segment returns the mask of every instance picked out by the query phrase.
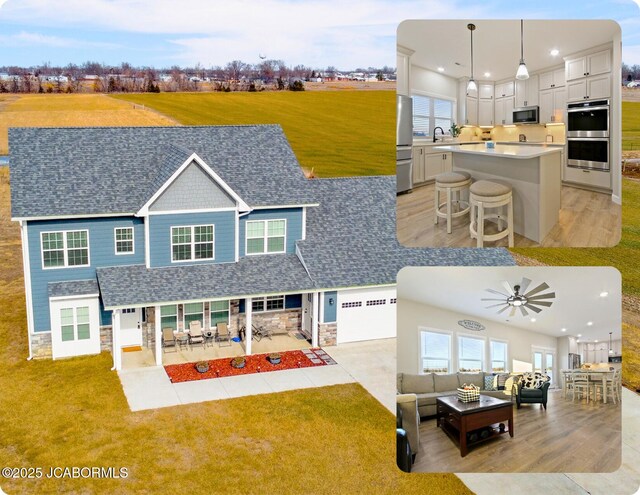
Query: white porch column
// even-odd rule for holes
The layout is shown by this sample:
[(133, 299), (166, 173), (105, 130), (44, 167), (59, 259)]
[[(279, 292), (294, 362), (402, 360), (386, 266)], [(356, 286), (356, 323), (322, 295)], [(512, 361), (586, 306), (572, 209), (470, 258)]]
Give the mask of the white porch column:
[(245, 349), (246, 355), (251, 355), (252, 333), (252, 298), (249, 297), (245, 299), (246, 328), (245, 337)]
[(162, 334), (161, 323), (160, 306), (155, 306), (155, 361), (157, 366), (162, 366)]
[(117, 309), (113, 311), (112, 320), (112, 348), (114, 367), (115, 370), (118, 371), (122, 369), (122, 354), (120, 336), (121, 323), (120, 325), (121, 310)]
[(316, 348), (319, 347), (319, 324), (318, 326), (319, 318), (319, 307), (318, 300), (319, 302), (318, 292), (313, 291), (312, 296), (312, 347)]

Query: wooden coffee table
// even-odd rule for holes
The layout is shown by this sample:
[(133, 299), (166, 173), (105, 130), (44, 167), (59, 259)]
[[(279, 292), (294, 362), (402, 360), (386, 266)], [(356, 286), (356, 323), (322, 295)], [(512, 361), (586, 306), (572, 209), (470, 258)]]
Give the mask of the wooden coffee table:
[[(437, 398), (437, 426), (441, 427), (450, 437), (459, 443), (460, 452), (462, 457), (466, 456), (468, 452), (467, 432), (486, 427), (492, 427), (490, 434), (485, 438), (479, 440), (473, 444), (483, 441), (508, 432), (510, 437), (514, 437), (513, 414), (512, 402), (487, 396), (481, 395), (479, 401), (464, 403), (458, 400), (456, 395)], [(499, 424), (504, 421), (508, 422), (508, 429)]]

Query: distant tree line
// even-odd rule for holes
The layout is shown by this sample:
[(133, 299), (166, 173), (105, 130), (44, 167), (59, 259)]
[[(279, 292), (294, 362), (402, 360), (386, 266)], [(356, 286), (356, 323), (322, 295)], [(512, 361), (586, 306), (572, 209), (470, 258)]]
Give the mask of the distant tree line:
[(116, 93), (131, 92), (214, 91), (248, 91), (281, 90), (303, 91), (305, 81), (329, 80), (351, 74), (381, 80), (395, 73), (395, 69), (387, 66), (380, 68), (358, 68), (353, 71), (339, 71), (333, 66), (321, 69), (298, 65), (290, 68), (283, 60), (265, 59), (256, 64), (251, 64), (238, 60), (231, 61), (224, 66), (214, 66), (206, 68), (200, 64), (190, 67), (173, 66), (169, 68), (135, 67), (125, 62), (115, 66), (88, 61), (80, 65), (54, 66), (48, 63), (32, 67), (0, 66), (0, 92), (23, 93), (54, 93), (97, 92)]
[(640, 80), (640, 65), (636, 64), (629, 66), (622, 62), (622, 82), (630, 82), (636, 80)]

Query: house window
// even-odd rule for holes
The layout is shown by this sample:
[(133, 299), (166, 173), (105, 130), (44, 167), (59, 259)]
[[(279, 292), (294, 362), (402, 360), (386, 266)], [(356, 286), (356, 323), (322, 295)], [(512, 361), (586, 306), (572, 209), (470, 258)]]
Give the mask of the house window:
[(507, 343), (502, 341), (491, 340), (490, 343), (491, 365), (491, 370), (494, 372), (502, 372), (506, 371), (507, 353)]
[(269, 296), (262, 298), (257, 298), (252, 300), (252, 311), (256, 312), (275, 311), (284, 309), (285, 305), (285, 295), (277, 295), (275, 296)]
[(286, 220), (281, 219), (275, 220), (251, 221), (246, 221), (246, 254), (285, 253), (286, 225)]
[(122, 228), (114, 228), (115, 246), (115, 255), (130, 254), (134, 254), (134, 231), (133, 227), (126, 227)]
[(412, 94), (413, 106), (413, 132), (414, 136), (430, 136), (435, 128), (439, 126), (446, 132), (450, 129), (453, 121), (453, 101), (422, 95)]
[(446, 333), (430, 331), (421, 331), (421, 365), (423, 373), (449, 373), (451, 369), (451, 335)]
[(160, 310), (161, 324), (162, 329), (166, 328), (170, 328), (177, 331), (177, 305), (168, 305), (166, 306), (161, 306)]
[(458, 336), (458, 363), (459, 371), (464, 372), (479, 372), (484, 370), (484, 339), (470, 337)]
[(77, 307), (75, 308), (64, 308), (60, 310), (61, 324), (61, 335), (62, 341), (86, 340), (90, 338), (89, 307)]
[(212, 327), (220, 323), (229, 323), (229, 301), (211, 301), (210, 304), (210, 324)]
[(203, 226), (194, 226), (172, 227), (171, 231), (172, 261), (189, 261), (214, 259), (214, 225), (205, 225)]
[(185, 330), (189, 330), (191, 321), (199, 321), (202, 327), (204, 326), (204, 303), (185, 303), (184, 306), (184, 326)]
[(81, 231), (41, 232), (41, 239), (43, 266), (45, 268), (57, 268), (77, 266), (89, 266), (88, 230), (81, 230)]

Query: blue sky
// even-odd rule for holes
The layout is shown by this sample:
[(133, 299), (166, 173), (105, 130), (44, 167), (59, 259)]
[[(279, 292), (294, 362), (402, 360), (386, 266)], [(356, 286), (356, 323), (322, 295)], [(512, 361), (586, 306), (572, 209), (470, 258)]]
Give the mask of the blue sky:
[(621, 25), (623, 36), (623, 62), (640, 65), (640, 0), (543, 0), (520, 2), (497, 0), (478, 2), (454, 0), (354, 0), (347, 2), (340, 0), (177, 0), (0, 0), (0, 65), (28, 66), (48, 62), (54, 65), (79, 64), (88, 60), (117, 65), (125, 61), (137, 66), (168, 67), (172, 65), (223, 65), (230, 60), (239, 59), (249, 63), (259, 63), (259, 54), (284, 61), (291, 66), (299, 64), (321, 68), (331, 65), (344, 69), (384, 65), (395, 66), (395, 34), (398, 23), (409, 18), (448, 19), (456, 18), (595, 19), (614, 19)]

